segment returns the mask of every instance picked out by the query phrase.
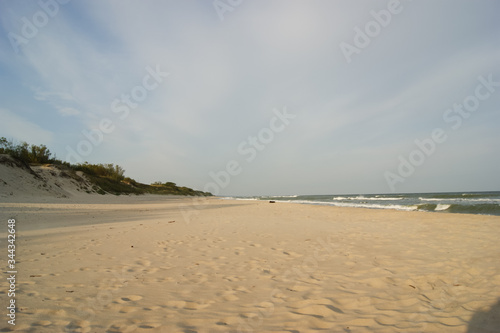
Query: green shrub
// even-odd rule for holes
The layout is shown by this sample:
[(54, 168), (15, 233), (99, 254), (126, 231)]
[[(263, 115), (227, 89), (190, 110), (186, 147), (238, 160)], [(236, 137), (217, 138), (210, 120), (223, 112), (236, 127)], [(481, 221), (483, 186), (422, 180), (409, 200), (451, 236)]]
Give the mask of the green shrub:
[(75, 170), (82, 171), (87, 174), (98, 177), (104, 177), (119, 181), (123, 180), (125, 178), (124, 175), (125, 170), (121, 166), (112, 164), (89, 164), (88, 162), (84, 162), (86, 163), (74, 165), (73, 167)]
[(8, 140), (4, 137), (0, 137), (0, 153), (4, 154), (8, 154), (26, 163), (36, 163), (40, 164), (51, 163), (55, 161), (55, 159), (52, 159), (50, 150), (43, 144), (38, 146), (32, 144), (30, 145), (26, 142), (22, 142), (16, 145), (12, 140)]
[(7, 154), (27, 164), (47, 164), (49, 163), (58, 165), (63, 171), (60, 175), (80, 180), (75, 172), (80, 171), (84, 172), (93, 184), (93, 190), (100, 194), (112, 193), (116, 195), (125, 194), (142, 194), (147, 193), (173, 195), (210, 196), (213, 194), (206, 192), (198, 191), (185, 187), (180, 187), (172, 182), (167, 182), (163, 183), (158, 181), (150, 185), (142, 184), (137, 182), (133, 179), (124, 176), (125, 171), (121, 166), (112, 164), (91, 164), (87, 162), (74, 165), (67, 162), (56, 159), (45, 145), (35, 145), (24, 142), (18, 144), (1, 136), (0, 141), (0, 154)]

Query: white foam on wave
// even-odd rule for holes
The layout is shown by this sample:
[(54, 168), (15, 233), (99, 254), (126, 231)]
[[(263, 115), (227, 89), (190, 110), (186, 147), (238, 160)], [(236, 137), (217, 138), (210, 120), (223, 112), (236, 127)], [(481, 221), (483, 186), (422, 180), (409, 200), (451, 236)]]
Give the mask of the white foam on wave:
[(438, 204), (435, 209), (435, 211), (441, 211), (446, 210), (452, 206), (448, 204)]
[(433, 201), (457, 203), (463, 203), (472, 202), (476, 204), (478, 203), (487, 204), (500, 204), (500, 199), (478, 198), (447, 198), (424, 198), (420, 197), (419, 200), (424, 201)]
[(376, 201), (392, 201), (404, 199), (401, 197), (368, 197), (362, 196), (348, 197), (336, 196), (338, 197), (333, 197), (332, 200), (357, 200)]
[(359, 203), (337, 202), (314, 201), (302, 200), (280, 200), (279, 202), (294, 203), (307, 204), (322, 205), (326, 205), (340, 207), (362, 208), (375, 209), (390, 209), (406, 211), (416, 211), (419, 207), (415, 205), (404, 206), (406, 205), (387, 205), (377, 204)]
[[(430, 198), (425, 198), (419, 197), (419, 200), (424, 201), (442, 201), (447, 199)], [(450, 199), (453, 200), (455, 199)], [(448, 200), (450, 200), (449, 198)]]
[(260, 199), (254, 198), (246, 198), (230, 197), (221, 197), (218, 199), (227, 200), (232, 200), (249, 201), (255, 201)]
[(459, 200), (465, 202), (469, 201), (471, 202), (475, 202), (492, 203), (500, 203), (500, 199), (490, 199), (486, 198), (482, 199), (475, 199), (461, 198), (457, 200)]
[(400, 197), (382, 197), (368, 198), (364, 197), (361, 199), (366, 200), (383, 201), (392, 201), (404, 199)]

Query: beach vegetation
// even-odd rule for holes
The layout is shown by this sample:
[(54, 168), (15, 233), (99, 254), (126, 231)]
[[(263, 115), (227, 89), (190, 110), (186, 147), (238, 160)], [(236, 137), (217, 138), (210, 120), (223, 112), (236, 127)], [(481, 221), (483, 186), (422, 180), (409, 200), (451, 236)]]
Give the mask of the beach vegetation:
[(71, 164), (67, 162), (59, 160), (51, 153), (47, 146), (30, 144), (26, 142), (17, 143), (0, 136), (0, 154), (6, 154), (26, 165), (45, 164), (51, 164), (57, 167), (62, 171), (61, 175), (70, 177), (78, 180), (77, 171), (83, 172), (85, 176), (93, 185), (93, 192), (101, 194), (112, 194), (116, 195), (125, 194), (144, 194), (148, 193), (152, 194), (169, 195), (200, 196), (211, 196), (211, 193), (196, 190), (186, 187), (179, 187), (173, 182), (165, 182), (157, 181), (150, 185), (141, 183), (129, 177), (125, 177), (125, 172), (124, 168), (116, 164), (110, 163), (105, 164), (101, 163), (97, 164), (92, 164), (87, 162), (76, 164)]
[(20, 143), (16, 144), (12, 140), (8, 140), (4, 137), (0, 137), (0, 154), (7, 154), (13, 157), (26, 163), (37, 164), (44, 164), (53, 162), (56, 159), (51, 157), (52, 155), (49, 149), (44, 145), (37, 145), (31, 144), (31, 145), (24, 141)]
[(124, 174), (125, 170), (121, 166), (112, 164), (91, 164), (86, 162), (80, 164), (74, 165), (73, 168), (78, 171), (82, 171), (88, 175), (94, 176), (102, 178), (108, 178), (113, 180), (120, 181), (124, 180)]

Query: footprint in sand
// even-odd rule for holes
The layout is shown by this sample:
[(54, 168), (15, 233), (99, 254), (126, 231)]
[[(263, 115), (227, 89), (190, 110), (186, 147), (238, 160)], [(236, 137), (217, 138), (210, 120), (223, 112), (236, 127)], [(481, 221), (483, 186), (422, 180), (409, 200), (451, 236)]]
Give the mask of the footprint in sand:
[(233, 295), (226, 295), (222, 297), (224, 298), (223, 299), (226, 301), (235, 301), (240, 299), (237, 296)]
[(378, 324), (385, 326), (392, 326), (397, 324), (397, 322), (395, 318), (392, 316), (380, 315), (374, 319)]
[(145, 271), (144, 272), (148, 274), (152, 274), (156, 273), (159, 269), (155, 267), (152, 268), (143, 270)]
[(135, 331), (138, 327), (135, 325), (117, 323), (111, 325), (106, 332), (121, 333), (126, 333)]
[(18, 284), (23, 285), (33, 285), (37, 283), (34, 281), (27, 281), (25, 282), (21, 282)]
[(196, 310), (203, 309), (209, 307), (212, 303), (213, 305), (214, 301), (200, 302), (191, 302), (189, 301), (185, 303), (184, 309), (191, 310)]
[(224, 301), (234, 301), (239, 299), (240, 298), (235, 295), (236, 291), (226, 291), (221, 294), (218, 295), (221, 296)]
[(151, 306), (145, 307), (142, 309), (145, 311), (157, 311), (161, 309), (161, 307), (156, 305)]
[(38, 321), (32, 324), (32, 326), (48, 326), (52, 324), (52, 322), (47, 320), (40, 320), (42, 321)]
[(186, 277), (186, 280), (190, 283), (197, 284), (201, 284), (206, 282), (207, 281), (208, 281), (208, 274), (198, 273), (196, 274), (191, 275), (193, 276)]
[(234, 250), (234, 254), (237, 255), (245, 255), (245, 248), (243, 247), (234, 247), (233, 250)]
[(301, 292), (310, 290), (313, 287), (309, 286), (300, 284), (297, 284), (291, 287), (287, 288), (287, 290), (294, 292)]
[(239, 317), (233, 316), (235, 317), (227, 317), (219, 319), (215, 324), (221, 326), (233, 325), (235, 326), (241, 323), (241, 319)]
[(148, 267), (151, 265), (151, 261), (150, 261), (146, 259), (142, 260), (139, 260), (135, 262), (138, 265)]
[(50, 317), (57, 316), (62, 317), (67, 315), (67, 312), (65, 310), (61, 309), (57, 309), (53, 310), (49, 310), (47, 313)]
[(153, 329), (157, 328), (161, 326), (161, 323), (144, 323), (140, 325), (139, 324), (139, 328), (144, 329)]
[(246, 280), (242, 278), (237, 276), (226, 276), (221, 279), (226, 280), (230, 282), (235, 282), (244, 280)]
[(239, 286), (237, 287), (233, 290), (245, 293), (250, 293), (250, 290), (247, 288), (243, 286)]
[(57, 327), (65, 327), (70, 324), (70, 321), (66, 320), (56, 320), (52, 323)]
[(72, 329), (76, 331), (76, 329), (88, 328), (91, 324), (89, 321), (85, 320), (76, 320), (78, 321), (71, 322), (67, 327), (68, 329)]
[(132, 295), (124, 297), (123, 297), (120, 299), (126, 302), (137, 301), (142, 299), (144, 297), (137, 295)]
[(137, 307), (129, 306), (124, 306), (119, 309), (119, 313), (131, 313), (137, 311), (138, 309)]
[(165, 306), (168, 307), (176, 309), (180, 309), (185, 307), (184, 306), (186, 305), (186, 302), (184, 301), (169, 301), (165, 303)]

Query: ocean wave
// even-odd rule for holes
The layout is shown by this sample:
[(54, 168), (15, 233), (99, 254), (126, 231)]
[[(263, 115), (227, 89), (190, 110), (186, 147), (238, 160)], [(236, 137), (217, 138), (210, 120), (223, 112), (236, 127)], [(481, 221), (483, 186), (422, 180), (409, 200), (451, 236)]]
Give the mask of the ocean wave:
[(428, 202), (437, 202), (458, 203), (472, 203), (476, 204), (480, 203), (485, 204), (499, 204), (500, 206), (500, 199), (493, 199), (485, 198), (481, 199), (465, 198), (449, 198), (445, 199), (433, 198), (425, 198), (419, 197), (420, 202), (421, 201)]
[(333, 197), (332, 200), (357, 200), (380, 201), (392, 201), (401, 200), (404, 198), (400, 197), (374, 197), (356, 196), (350, 197), (336, 196), (338, 197)]
[(258, 200), (264, 201), (271, 200), (278, 202), (333, 206), (340, 207), (362, 208), (375, 209), (387, 209), (407, 211), (423, 211), (441, 213), (452, 213), (494, 215), (500, 216), (500, 192), (488, 192), (482, 197), (477, 192), (470, 195), (462, 195), (462, 193), (450, 194), (437, 194), (431, 193), (409, 194), (385, 194), (375, 195), (371, 194), (363, 195), (300, 195), (266, 196), (242, 197), (226, 197), (223, 199), (242, 200), (249, 200), (253, 201)]
[(419, 197), (418, 199), (422, 201), (443, 201), (443, 199), (435, 198), (425, 198)]
[(438, 204), (435, 209), (435, 211), (443, 211), (448, 209), (452, 206), (449, 204)]
[(498, 198), (499, 194), (499, 192), (470, 192), (468, 193), (423, 193), (421, 194), (433, 196), (431, 197), (443, 200), (441, 199), (454, 199), (459, 197), (464, 198), (480, 198), (485, 199), (489, 197), (496, 198)]
[(477, 214), (488, 215), (500, 215), (500, 206), (496, 204), (463, 205), (457, 204), (435, 204), (429, 203), (408, 205), (388, 204), (366, 203), (344, 202), (331, 202), (307, 200), (279, 200), (278, 202), (303, 204), (322, 205), (340, 207), (342, 207), (376, 209), (387, 209), (403, 211), (419, 211), (447, 213)]
[(388, 209), (408, 211), (414, 211), (418, 209), (418, 205), (393, 205), (395, 204), (389, 205), (378, 204), (360, 203), (338, 202), (312, 201), (305, 200), (281, 200), (276, 202), (306, 204), (321, 205), (325, 205), (339, 207), (361, 208), (376, 209)]
[(221, 197), (218, 199), (227, 200), (231, 200), (248, 201), (255, 201), (259, 200), (258, 198), (246, 197), (248, 198), (238, 197)]
[(496, 203), (500, 204), (500, 199), (487, 199), (489, 198), (481, 199), (469, 199), (471, 198), (466, 199), (460, 198), (459, 201), (466, 202), (475, 202), (492, 203)]
[(365, 200), (382, 201), (392, 201), (401, 200), (404, 198), (400, 197), (364, 197), (361, 199)]
[(472, 214), (493, 215), (500, 215), (500, 205), (496, 204), (484, 204), (466, 205), (452, 204), (450, 208), (446, 211), (453, 213), (465, 213)]
[(500, 205), (494, 204), (478, 204), (474, 205), (460, 204), (420, 204), (417, 209), (421, 211), (438, 212), (456, 213), (467, 214), (495, 215), (500, 215)]
[(337, 197), (333, 197), (332, 200), (352, 200), (352, 197), (348, 197), (338, 196)]

